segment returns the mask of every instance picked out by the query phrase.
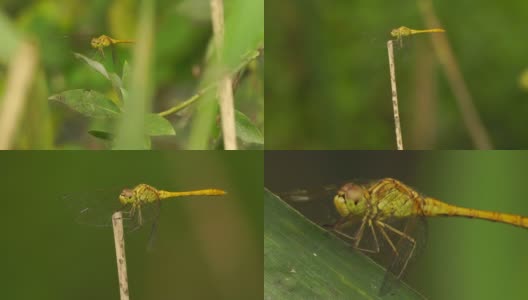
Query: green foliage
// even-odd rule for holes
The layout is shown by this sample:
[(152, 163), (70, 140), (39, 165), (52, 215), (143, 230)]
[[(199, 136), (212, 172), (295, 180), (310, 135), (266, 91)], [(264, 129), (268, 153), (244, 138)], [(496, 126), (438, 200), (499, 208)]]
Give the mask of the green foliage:
[[(206, 59), (206, 50), (212, 38), (209, 1), (122, 1), (113, 2), (97, 1), (82, 3), (55, 1), (34, 1), (23, 7), (8, 9), (13, 14), (0, 19), (3, 46), (0, 54), (3, 64), (11, 60), (19, 39), (29, 37), (36, 41), (39, 48), (44, 84), (49, 89), (31, 100), (46, 104), (46, 98), (58, 101), (74, 110), (61, 109), (61, 105), (48, 105), (54, 119), (43, 119), (47, 124), (40, 124), (40, 128), (54, 128), (50, 135), (36, 129), (30, 136), (44, 135), (49, 145), (53, 144), (55, 148), (72, 147), (106, 148), (113, 145), (104, 142), (112, 137), (135, 136), (136, 146), (124, 142), (119, 148), (130, 149), (151, 144), (149, 136), (158, 136), (149, 148), (189, 148), (196, 125), (208, 124), (208, 132), (198, 136), (204, 142), (202, 149), (218, 148), (221, 143), (213, 133), (219, 130), (216, 110), (204, 121), (195, 107), (210, 98), (213, 109), (217, 106), (216, 93), (207, 94), (202, 90), (214, 88), (219, 76), (205, 77), (212, 61)], [(244, 73), (243, 79), (235, 89), (235, 108), (245, 116), (237, 127), (250, 128), (252, 132), (263, 132), (263, 60), (261, 55), (248, 57), (263, 46), (263, 1), (226, 2), (226, 48), (233, 59), (227, 70), (221, 71), (234, 77)], [(93, 58), (94, 50), (90, 48), (90, 38), (105, 34), (118, 39), (137, 39), (136, 45), (115, 45), (113, 51), (105, 51), (105, 55)], [(247, 132), (239, 136), (242, 148), (263, 148), (262, 140), (247, 137)], [(245, 30), (233, 30), (241, 20), (235, 20), (230, 16), (244, 15), (244, 11), (257, 22), (244, 23)], [(117, 113), (112, 122), (99, 122), (101, 109), (109, 106), (115, 104), (108, 113)], [(152, 8), (150, 16), (144, 21), (146, 11), (138, 6), (143, 2)], [(35, 119), (34, 108), (39, 106), (30, 103), (25, 111)], [(149, 71), (135, 70), (145, 58)], [(240, 95), (239, 91), (248, 91), (247, 86), (261, 83), (248, 94)], [(26, 140), (29, 133), (19, 129), (19, 141)], [(149, 43), (148, 56), (136, 49)], [(19, 143), (14, 147), (32, 149), (32, 145)], [(150, 27), (148, 35), (141, 31), (142, 23)], [(90, 113), (88, 104), (93, 100), (94, 111)], [(257, 68), (249, 68), (250, 63), (257, 63)], [(255, 12), (260, 13), (261, 18), (255, 18)], [(103, 138), (100, 144), (94, 137)], [(38, 114), (50, 114), (39, 110)]]
[(248, 143), (263, 144), (264, 140), (263, 136), (259, 129), (255, 126), (253, 124), (249, 118), (238, 110), (235, 110), (235, 120), (237, 135), (241, 140)]
[[(87, 117), (97, 119), (106, 119), (110, 122), (106, 122), (104, 128), (92, 129), (88, 132), (98, 138), (105, 140), (113, 140), (114, 136), (113, 131), (116, 122), (123, 119), (123, 109), (116, 104), (104, 95), (96, 91), (90, 90), (76, 89), (74, 90), (68, 90), (55, 95), (50, 96), (49, 100), (58, 101)], [(174, 129), (168, 120), (156, 114), (145, 114), (145, 135), (150, 136), (176, 135)], [(121, 97), (117, 103), (123, 103), (127, 100), (122, 97), (128, 93), (123, 85), (123, 80), (114, 73), (109, 73), (103, 65), (80, 54), (76, 54), (76, 56), (86, 62), (91, 68), (104, 76), (107, 80), (111, 81)]]

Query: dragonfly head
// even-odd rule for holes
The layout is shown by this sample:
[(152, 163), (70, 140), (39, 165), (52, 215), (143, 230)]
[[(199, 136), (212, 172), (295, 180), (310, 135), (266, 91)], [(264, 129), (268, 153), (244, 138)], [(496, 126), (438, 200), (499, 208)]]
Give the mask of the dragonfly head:
[(135, 196), (134, 191), (131, 189), (124, 189), (121, 193), (119, 197), (119, 201), (124, 205), (129, 204), (134, 202)]
[(364, 213), (367, 209), (368, 193), (366, 189), (362, 186), (357, 184), (351, 183), (347, 183), (339, 190), (337, 194), (334, 198), (334, 204), (339, 214), (343, 217), (350, 215), (360, 215)]

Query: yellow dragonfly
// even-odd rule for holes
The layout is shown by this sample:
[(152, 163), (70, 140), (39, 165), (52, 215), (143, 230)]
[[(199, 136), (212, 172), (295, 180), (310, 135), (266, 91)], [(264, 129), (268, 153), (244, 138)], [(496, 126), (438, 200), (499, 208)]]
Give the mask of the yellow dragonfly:
[[(383, 246), (392, 253), (384, 280), (379, 293), (383, 296), (391, 290), (392, 282), (401, 278), (408, 265), (409, 261), (416, 255), (417, 250), (423, 246), (426, 228), (425, 217), (443, 216), (475, 218), (508, 224), (522, 228), (528, 229), (528, 217), (515, 214), (511, 214), (460, 207), (443, 202), (437, 199), (422, 195), (403, 183), (393, 178), (386, 178), (366, 184), (351, 182), (344, 184), (337, 191), (333, 197), (328, 197), (327, 201), (332, 200), (335, 209), (340, 217), (338, 221), (331, 225), (325, 225), (343, 238), (352, 242), (352, 246), (361, 251), (372, 254), (379, 254)], [(285, 194), (286, 199), (297, 202), (306, 201), (314, 197), (302, 190)], [(325, 191), (327, 195), (330, 190)]]
[(395, 37), (397, 41), (399, 41), (401, 48), (403, 45), (403, 37), (422, 33), (441, 33), (445, 32), (445, 30), (440, 28), (421, 30), (416, 30), (403, 26), (400, 27), (395, 29), (393, 29), (390, 33), (392, 37)]
[[(93, 60), (103, 64), (106, 59), (105, 52), (109, 47), (111, 51), (111, 61), (115, 69), (121, 70), (122, 63), (117, 56), (118, 52), (115, 46), (119, 44), (131, 44), (136, 42), (130, 39), (116, 39), (104, 34), (99, 36), (94, 37), (90, 35), (82, 34), (75, 34), (70, 36), (64, 36), (61, 43), (56, 44), (62, 44), (68, 52), (74, 49), (75, 56), (78, 58), (82, 57), (84, 61), (88, 62), (89, 60)], [(86, 52), (88, 47), (89, 47), (93, 50)]]
[(120, 210), (123, 214), (123, 219), (124, 227), (129, 231), (134, 231), (148, 222), (157, 221), (162, 200), (170, 199), (178, 197), (205, 196), (219, 196), (227, 194), (224, 190), (216, 189), (206, 189), (174, 192), (157, 189), (151, 185), (145, 184), (140, 184), (132, 188), (125, 188), (120, 192), (116, 189), (95, 190), (84, 193), (78, 193), (64, 196), (67, 205), (77, 215), (76, 220), (78, 223), (100, 227), (107, 227), (112, 226), (112, 214)]
[(104, 58), (104, 48), (105, 48), (119, 44), (128, 44), (136, 42), (134, 40), (120, 39), (114, 39), (108, 36), (103, 34), (102, 36), (92, 38), (91, 41), (91, 47), (99, 51)]

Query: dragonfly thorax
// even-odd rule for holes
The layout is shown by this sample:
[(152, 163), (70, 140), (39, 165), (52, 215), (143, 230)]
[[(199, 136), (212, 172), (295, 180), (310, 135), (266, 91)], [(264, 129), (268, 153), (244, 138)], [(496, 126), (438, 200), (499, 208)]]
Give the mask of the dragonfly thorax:
[(101, 49), (110, 46), (112, 42), (110, 37), (109, 37), (105, 35), (101, 35), (100, 37), (94, 38), (91, 41), (91, 46), (96, 49)]
[(157, 201), (160, 197), (158, 191), (153, 187), (146, 184), (139, 184), (133, 189), (124, 189), (121, 193), (119, 197), (120, 202), (124, 205), (131, 204), (136, 205), (140, 205)]

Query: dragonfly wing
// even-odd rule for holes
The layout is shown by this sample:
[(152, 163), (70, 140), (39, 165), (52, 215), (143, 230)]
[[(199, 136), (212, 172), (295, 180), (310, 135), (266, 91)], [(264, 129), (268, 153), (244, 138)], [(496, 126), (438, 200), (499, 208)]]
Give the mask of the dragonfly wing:
[(100, 227), (106, 227), (112, 225), (111, 215), (122, 207), (118, 199), (121, 189), (119, 188), (110, 188), (108, 189), (102, 189), (91, 191), (67, 194), (62, 196), (62, 200), (65, 202), (65, 206), (71, 211), (77, 223)]
[(151, 230), (149, 236), (148, 244), (147, 249), (148, 251), (152, 251), (155, 247), (155, 242), (157, 238), (157, 230), (159, 222), (159, 218), (161, 209), (161, 201), (157, 201), (153, 206), (155, 206), (157, 210), (157, 211), (153, 220), (152, 221)]
[(396, 241), (395, 247), (396, 245), (397, 254), (392, 251), (392, 260), (388, 266), (380, 290), (380, 296), (384, 296), (393, 290), (403, 275), (405, 271), (415, 258), (420, 255), (424, 248), (427, 237), (427, 223), (424, 216), (419, 216), (410, 218), (404, 221), (402, 226), (398, 226), (388, 225), (404, 234), (399, 234), (393, 231), (391, 237), (397, 237), (391, 241)]
[(139, 207), (134, 209), (130, 208), (123, 209), (123, 225), (127, 232), (135, 231), (142, 227), (147, 227), (155, 221), (156, 221), (159, 216), (160, 212), (160, 208), (161, 202), (157, 201), (154, 203), (148, 203), (144, 204)]
[(322, 225), (335, 223), (336, 219), (339, 217), (334, 207), (333, 199), (337, 192), (339, 185), (329, 185), (327, 186), (309, 189), (298, 189), (293, 191), (278, 193), (281, 198), (294, 208), (300, 212), (309, 219), (318, 224)]

